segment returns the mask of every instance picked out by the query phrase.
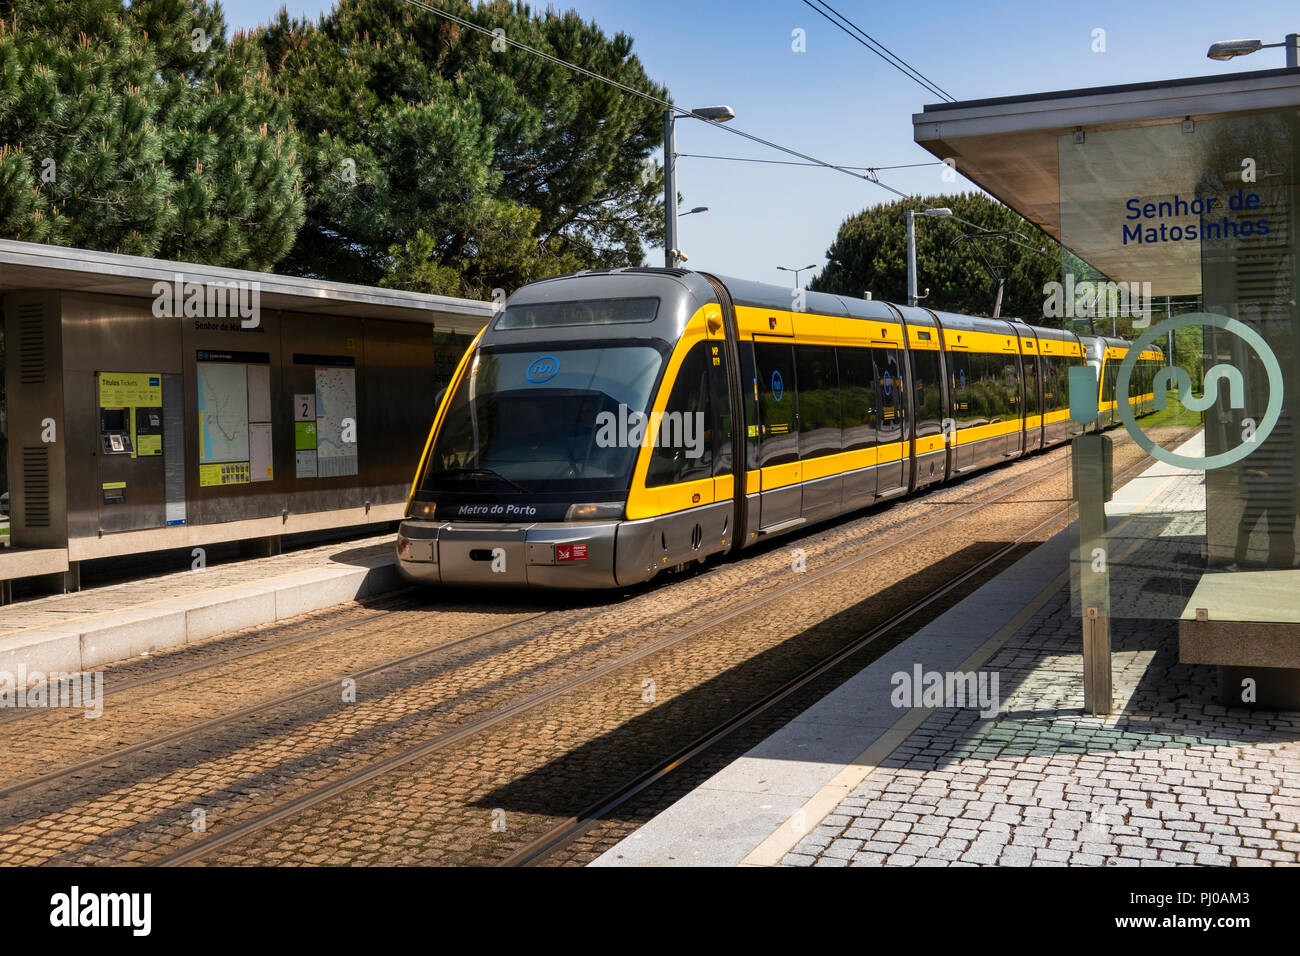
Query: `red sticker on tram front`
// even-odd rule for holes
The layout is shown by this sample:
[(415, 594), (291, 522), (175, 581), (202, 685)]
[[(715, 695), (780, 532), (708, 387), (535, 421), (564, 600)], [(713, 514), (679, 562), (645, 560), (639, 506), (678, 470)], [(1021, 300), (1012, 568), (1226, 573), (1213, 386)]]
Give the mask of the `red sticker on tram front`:
[(583, 561), (587, 560), (587, 553), (588, 547), (586, 543), (577, 543), (575, 544), (556, 544), (555, 549), (556, 559), (557, 563), (562, 562)]

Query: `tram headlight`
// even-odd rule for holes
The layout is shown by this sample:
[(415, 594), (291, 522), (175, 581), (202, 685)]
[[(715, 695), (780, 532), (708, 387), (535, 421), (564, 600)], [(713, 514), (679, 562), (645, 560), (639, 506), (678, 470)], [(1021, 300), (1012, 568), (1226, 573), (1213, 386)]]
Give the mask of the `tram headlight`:
[(620, 519), (624, 516), (626, 502), (618, 501), (574, 504), (569, 507), (565, 516), (565, 521), (608, 519)]
[(427, 502), (413, 501), (409, 510), (408, 517), (426, 519), (431, 519), (435, 516), (436, 506), (436, 502)]

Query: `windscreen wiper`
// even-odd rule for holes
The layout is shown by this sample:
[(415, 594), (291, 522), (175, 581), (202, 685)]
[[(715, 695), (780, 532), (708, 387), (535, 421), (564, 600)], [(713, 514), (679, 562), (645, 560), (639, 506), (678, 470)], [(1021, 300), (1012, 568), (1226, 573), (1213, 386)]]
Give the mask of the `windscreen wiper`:
[(442, 474), (460, 474), (470, 477), (489, 477), (497, 479), (526, 494), (531, 493), (528, 489), (492, 469), (481, 467), (477, 468), (457, 467), (459, 468), (444, 469)]

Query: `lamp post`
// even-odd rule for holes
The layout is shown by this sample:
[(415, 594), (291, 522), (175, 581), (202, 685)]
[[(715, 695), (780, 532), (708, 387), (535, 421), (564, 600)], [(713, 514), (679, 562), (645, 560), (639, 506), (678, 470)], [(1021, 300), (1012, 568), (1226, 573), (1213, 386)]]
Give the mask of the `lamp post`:
[[(677, 212), (677, 195), (675, 171), (675, 122), (679, 112), (673, 108), (668, 108), (664, 115), (665, 190), (665, 264), (667, 268), (676, 268), (685, 257), (678, 248)], [(711, 122), (723, 123), (735, 118), (735, 112), (728, 106), (713, 106), (694, 109), (688, 115)]]
[[(908, 306), (916, 306), (920, 300), (917, 291), (917, 273), (915, 227), (915, 211), (910, 209), (907, 212), (907, 255), (908, 277)], [(933, 217), (944, 218), (953, 216), (952, 210), (946, 207), (933, 207), (923, 210), (923, 215)]]
[(781, 266), (777, 266), (777, 270), (793, 272), (795, 275), (795, 289), (799, 288), (799, 273), (810, 270), (815, 268), (815, 264), (811, 264), (804, 267), (794, 268)]
[(1224, 61), (1240, 56), (1251, 54), (1265, 48), (1286, 47), (1286, 67), (1291, 68), (1300, 67), (1300, 34), (1290, 32), (1281, 43), (1264, 44), (1260, 39), (1249, 39), (1217, 42), (1212, 44), (1207, 52), (1207, 58)]

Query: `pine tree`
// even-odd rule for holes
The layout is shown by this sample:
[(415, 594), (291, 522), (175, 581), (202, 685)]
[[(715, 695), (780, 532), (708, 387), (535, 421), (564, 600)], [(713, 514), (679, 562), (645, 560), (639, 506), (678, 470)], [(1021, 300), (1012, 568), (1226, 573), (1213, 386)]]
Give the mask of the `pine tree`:
[(0, 0), (0, 235), (24, 240), (254, 269), (270, 269), (292, 245), (303, 212), (295, 143), (284, 98), (272, 89), (260, 46), (239, 35), (229, 44), (221, 8), (198, 0), (137, 0), (128, 8), (117, 0)]
[[(919, 292), (931, 289), (924, 306), (963, 314), (992, 315), (998, 283), (980, 257), (981, 251), (995, 274), (1006, 280), (1001, 314), (1059, 327), (1061, 321), (1043, 319), (1044, 284), (1061, 279), (1063, 255), (1078, 269), (1083, 264), (1017, 213), (981, 193), (929, 196), (925, 202), (931, 206), (951, 208), (956, 216), (989, 231), (1021, 234), (1015, 242), (993, 238), (960, 240), (980, 231), (955, 219), (926, 217), (916, 227)], [(869, 290), (875, 298), (906, 304), (907, 298), (906, 211), (924, 209), (922, 202), (903, 200), (874, 207), (845, 219), (828, 251), (826, 268), (809, 282), (808, 289), (860, 297)]]
[[(288, 87), (305, 151), (307, 222), (284, 268), (306, 274), (482, 296), (560, 271), (642, 264), (646, 244), (661, 242), (662, 172), (647, 161), (662, 137), (659, 108), (397, 0), (342, 0), (318, 26), (282, 15), (260, 34), (276, 82)], [(475, 7), (463, 2), (443, 6), (492, 30), (661, 97), (666, 92), (648, 79), (624, 35), (610, 38), (575, 14), (533, 16), (524, 4), (496, 2)]]

